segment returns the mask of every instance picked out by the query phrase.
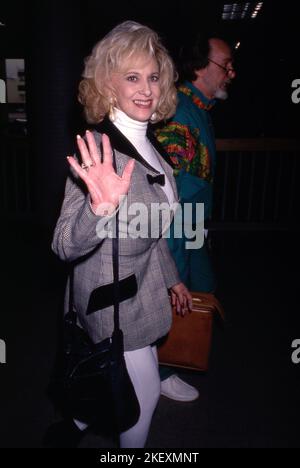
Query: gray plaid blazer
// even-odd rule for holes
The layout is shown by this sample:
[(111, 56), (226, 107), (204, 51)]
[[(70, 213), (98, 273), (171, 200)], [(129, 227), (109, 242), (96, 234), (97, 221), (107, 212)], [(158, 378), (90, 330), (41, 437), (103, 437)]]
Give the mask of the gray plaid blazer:
[[(74, 263), (74, 306), (78, 315), (79, 324), (84, 328), (95, 343), (111, 336), (113, 329), (113, 289), (112, 242), (110, 238), (101, 239), (97, 233), (100, 221), (104, 226), (113, 218), (102, 218), (95, 215), (91, 209), (89, 196), (80, 179), (72, 172), (67, 180), (64, 199), (60, 215), (55, 229), (52, 247), (55, 253), (63, 260)], [(123, 331), (125, 351), (139, 349), (154, 343), (158, 339), (168, 333), (171, 325), (171, 310), (168, 289), (181, 282), (177, 270), (166, 241), (163, 237), (157, 238), (130, 238), (120, 238), (120, 253), (119, 257), (120, 271), (120, 326)], [(116, 157), (117, 171), (120, 175), (130, 158), (137, 159), (128, 196), (128, 205), (138, 202), (145, 204), (150, 212), (152, 203), (167, 203), (167, 197), (159, 184), (155, 183), (151, 184), (147, 176), (157, 176), (157, 171), (148, 164), (126, 138), (109, 120), (105, 119), (94, 131), (96, 142), (100, 145), (102, 132), (109, 136)], [(176, 184), (168, 157), (153, 135), (148, 130), (148, 137), (156, 150), (162, 166), (172, 185), (177, 200)], [(69, 284), (67, 284), (66, 292), (65, 311), (68, 307)], [(122, 217), (120, 212), (120, 230), (122, 234)], [(146, 223), (150, 226), (150, 219), (146, 219)]]

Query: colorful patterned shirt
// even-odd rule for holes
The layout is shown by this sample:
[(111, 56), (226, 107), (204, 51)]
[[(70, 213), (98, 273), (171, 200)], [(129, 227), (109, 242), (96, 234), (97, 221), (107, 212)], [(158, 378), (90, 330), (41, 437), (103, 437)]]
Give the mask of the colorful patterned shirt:
[(191, 82), (186, 82), (178, 88), (178, 103), (175, 116), (168, 123), (165, 127), (157, 130), (156, 135), (159, 141), (164, 147), (175, 166), (174, 174), (176, 178), (179, 196), (182, 203), (191, 203), (196, 207), (196, 203), (204, 203), (204, 213), (205, 219), (209, 219), (212, 214), (213, 188), (213, 181), (215, 172), (216, 158), (215, 136), (209, 111), (215, 103), (215, 100), (208, 100)]
[(178, 88), (178, 104), (175, 116), (171, 120), (164, 128), (157, 130), (156, 135), (158, 139), (170, 156), (171, 160), (176, 165), (175, 175), (178, 175), (181, 170), (206, 181), (212, 184), (215, 170), (216, 157), (215, 138), (211, 119), (209, 111), (215, 103), (215, 100), (209, 100), (194, 86), (190, 82), (186, 82)]

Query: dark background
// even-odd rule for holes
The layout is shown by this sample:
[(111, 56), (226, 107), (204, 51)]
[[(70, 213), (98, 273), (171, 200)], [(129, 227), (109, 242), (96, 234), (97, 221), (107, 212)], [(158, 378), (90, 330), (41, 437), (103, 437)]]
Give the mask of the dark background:
[[(222, 32), (232, 44), (241, 41), (241, 47), (236, 55), (236, 66), (239, 73), (231, 94), (231, 98), (222, 110), (223, 114), (231, 109), (230, 124), (224, 125), (227, 119), (223, 118), (223, 122), (218, 132), (228, 136), (294, 136), (297, 131), (296, 121), (297, 111), (296, 106), (291, 103), (291, 82), (300, 76), (298, 55), (299, 29), (299, 6), (297, 2), (287, 1), (283, 3), (266, 0), (258, 18), (239, 21), (221, 21), (224, 2), (219, 0), (180, 2), (146, 2), (132, 1), (122, 2), (116, 7), (111, 7), (109, 3), (92, 0), (68, 2), (48, 1), (21, 1), (1, 2), (1, 20), (7, 26), (0, 28), (0, 57), (25, 57), (29, 79), (31, 73), (36, 72), (39, 76), (40, 87), (43, 85), (43, 78), (47, 77), (47, 88), (49, 92), (56, 83), (49, 81), (59, 71), (53, 69), (53, 60), (56, 60), (56, 68), (61, 68), (73, 78), (68, 83), (70, 88), (75, 92), (79, 72), (81, 71), (84, 58), (96, 42), (117, 23), (129, 19), (145, 23), (157, 30), (164, 39), (171, 53), (175, 55), (185, 36), (194, 31), (205, 29)], [(28, 92), (30, 97), (31, 80), (27, 79)]]
[[(119, 22), (130, 19), (144, 23), (158, 30), (174, 57), (185, 36), (202, 28), (220, 31), (231, 43), (242, 42), (235, 59), (237, 74), (228, 101), (219, 103), (212, 112), (217, 138), (299, 138), (300, 105), (291, 103), (292, 81), (300, 77), (299, 45), (300, 39), (298, 2), (286, 1), (282, 3), (267, 0), (256, 20), (220, 22), (224, 2), (209, 0), (183, 2), (159, 1), (128, 1), (119, 3), (92, 0), (78, 1), (4, 1), (0, 5), (0, 20), (7, 27), (0, 27), (0, 79), (4, 76), (4, 58), (24, 58), (26, 67), (27, 119), (27, 139), (31, 164), (33, 213), (15, 216), (4, 214), (1, 233), (2, 257), (2, 296), (0, 318), (0, 339), (6, 339), (8, 346), (8, 364), (0, 367), (0, 410), (1, 416), (0, 447), (36, 447), (41, 445), (41, 436), (48, 424), (58, 417), (46, 396), (46, 388), (55, 355), (59, 318), (66, 272), (62, 264), (51, 254), (50, 243), (53, 227), (61, 204), (67, 167), (65, 158), (74, 148), (74, 135), (85, 128), (80, 108), (76, 101), (77, 90), (84, 59), (95, 42)], [(200, 388), (201, 400), (190, 407), (163, 399), (155, 416), (149, 444), (153, 447), (299, 447), (299, 385), (300, 367), (291, 363), (291, 341), (300, 337), (298, 296), (298, 231), (277, 231), (225, 232), (221, 229), (212, 234), (213, 258), (219, 281), (218, 297), (223, 301), (227, 317), (225, 332), (216, 327), (209, 376), (186, 375), (185, 379)], [(0, 105), (0, 130), (1, 144), (8, 133), (7, 114), (14, 106)], [(105, 447), (106, 441), (95, 441), (95, 445)], [(280, 164), (285, 167), (284, 154)], [(298, 177), (293, 181), (298, 187)]]

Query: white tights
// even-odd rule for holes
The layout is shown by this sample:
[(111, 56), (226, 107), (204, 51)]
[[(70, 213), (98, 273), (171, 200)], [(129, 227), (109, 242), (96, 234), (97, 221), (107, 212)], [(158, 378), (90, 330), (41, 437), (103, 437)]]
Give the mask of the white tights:
[[(147, 346), (146, 348), (125, 352), (124, 355), (128, 371), (134, 387), (140, 406), (141, 413), (138, 421), (135, 426), (120, 434), (120, 448), (144, 448), (147, 439), (153, 414), (160, 396), (161, 384), (158, 369), (158, 363), (156, 347)], [(74, 420), (80, 430), (85, 430), (88, 426), (80, 421)]]

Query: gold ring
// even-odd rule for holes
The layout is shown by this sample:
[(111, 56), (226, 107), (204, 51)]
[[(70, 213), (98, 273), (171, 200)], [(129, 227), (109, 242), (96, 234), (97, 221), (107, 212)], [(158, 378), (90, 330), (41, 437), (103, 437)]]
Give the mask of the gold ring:
[(88, 171), (90, 167), (94, 166), (94, 164), (91, 160), (89, 163), (82, 163), (81, 166), (82, 169), (86, 169)]

